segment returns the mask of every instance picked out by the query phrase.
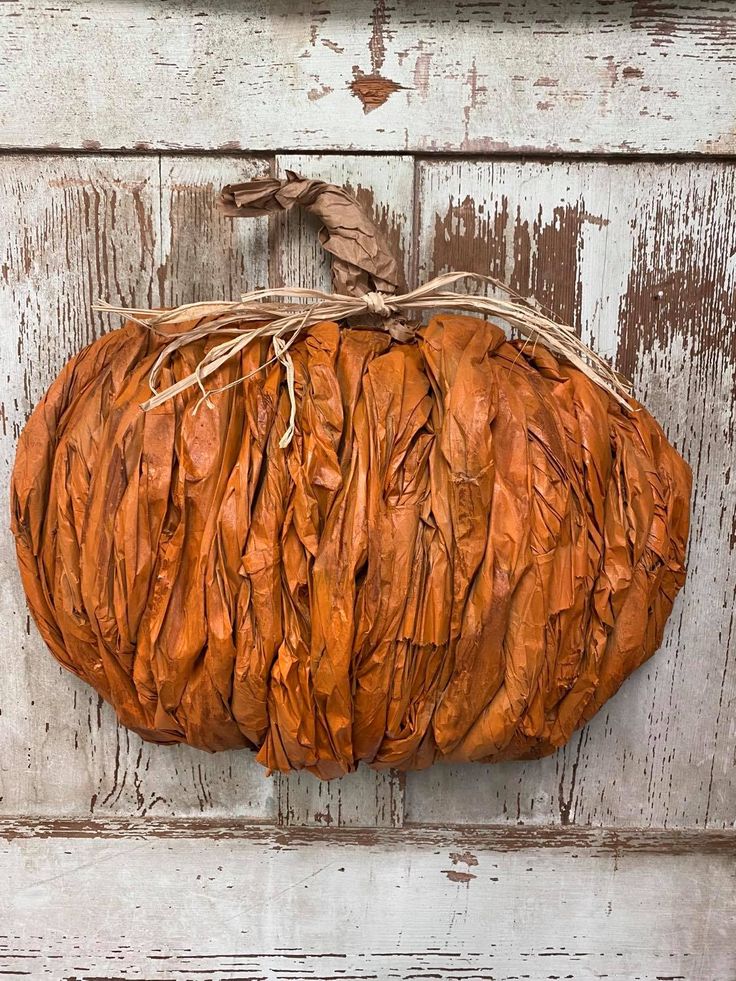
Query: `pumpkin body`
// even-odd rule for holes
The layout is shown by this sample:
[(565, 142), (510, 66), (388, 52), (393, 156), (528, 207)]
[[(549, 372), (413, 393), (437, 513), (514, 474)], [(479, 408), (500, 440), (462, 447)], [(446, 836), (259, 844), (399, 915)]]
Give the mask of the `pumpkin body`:
[[(683, 582), (690, 495), (690, 471), (645, 409), (627, 412), (576, 368), (560, 363), (544, 348), (510, 343), (498, 327), (474, 317), (440, 316), (425, 327), (417, 344), (396, 344), (383, 332), (318, 324), (295, 343), (296, 435), (287, 449), (278, 448), (291, 411), (281, 364), (255, 370), (268, 356), (266, 343), (248, 348), (209, 380), (212, 388), (252, 375), (191, 412), (201, 393), (195, 388), (144, 414), (148, 375), (163, 342), (133, 322), (101, 338), (68, 363), (32, 415), (19, 441), (12, 486), (13, 526), (24, 587), (38, 627), (55, 657), (110, 701), (123, 724), (153, 742), (186, 742), (210, 751), (249, 746), (269, 769), (307, 768), (327, 779), (352, 770), (360, 761), (375, 767), (419, 768), (439, 759), (491, 761), (542, 756), (562, 745), (658, 646), (675, 596)], [(168, 362), (160, 385), (188, 376), (208, 346), (202, 341), (182, 347)]]

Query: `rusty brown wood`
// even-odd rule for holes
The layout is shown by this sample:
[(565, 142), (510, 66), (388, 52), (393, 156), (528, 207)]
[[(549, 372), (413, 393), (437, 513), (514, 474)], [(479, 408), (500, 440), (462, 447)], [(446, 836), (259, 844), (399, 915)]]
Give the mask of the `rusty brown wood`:
[(327, 845), (344, 846), (452, 849), (461, 852), (483, 850), (502, 852), (532, 849), (590, 849), (597, 854), (635, 852), (669, 855), (695, 854), (722, 855), (725, 861), (732, 861), (736, 873), (736, 829), (718, 830), (619, 829), (550, 825), (457, 825), (435, 826), (406, 824), (402, 827), (299, 826), (285, 827), (256, 823), (246, 819), (214, 817), (94, 817), (77, 819), (21, 817), (0, 817), (0, 840), (56, 838), (67, 839), (182, 839), (243, 840), (260, 849), (306, 847)]

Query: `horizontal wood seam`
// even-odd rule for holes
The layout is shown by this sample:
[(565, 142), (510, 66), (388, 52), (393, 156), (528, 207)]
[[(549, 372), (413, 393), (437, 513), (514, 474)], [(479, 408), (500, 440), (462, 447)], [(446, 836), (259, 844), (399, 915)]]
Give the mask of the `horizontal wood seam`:
[(263, 147), (228, 149), (213, 147), (178, 147), (154, 146), (145, 149), (112, 147), (38, 146), (27, 147), (0, 143), (0, 156), (51, 156), (80, 158), (113, 157), (192, 157), (218, 159), (247, 158), (268, 160), (279, 155), (288, 156), (323, 155), (347, 157), (410, 157), (418, 161), (438, 161), (449, 160), (457, 162), (481, 160), (570, 161), (578, 163), (591, 162), (641, 163), (648, 162), (660, 163), (697, 162), (736, 163), (736, 156), (733, 152), (661, 151), (580, 151), (512, 148), (487, 151), (475, 151), (444, 149), (439, 152), (398, 148), (390, 150), (370, 149), (342, 149), (326, 145), (307, 149), (291, 147)]
[(401, 828), (340, 828), (300, 827), (281, 828), (276, 825), (224, 819), (49, 819), (30, 816), (0, 819), (0, 839), (9, 840), (34, 838), (186, 838), (243, 839), (272, 848), (330, 843), (343, 846), (424, 847), (467, 847), (500, 851), (512, 851), (541, 848), (564, 849), (593, 849), (600, 852), (637, 852), (671, 854), (731, 854), (736, 860), (736, 829), (706, 830), (629, 829), (515, 826), (438, 826), (409, 824)]

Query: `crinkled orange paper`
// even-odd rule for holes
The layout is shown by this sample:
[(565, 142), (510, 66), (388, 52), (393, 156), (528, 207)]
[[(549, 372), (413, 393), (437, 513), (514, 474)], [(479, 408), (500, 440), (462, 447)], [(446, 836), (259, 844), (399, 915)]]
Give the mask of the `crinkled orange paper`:
[[(690, 494), (690, 471), (645, 409), (627, 412), (582, 373), (558, 362), (544, 348), (508, 343), (498, 327), (471, 317), (439, 316), (424, 330), (418, 344), (398, 344), (385, 333), (323, 323), (307, 331), (291, 349), (296, 371), (297, 433), (286, 450), (277, 445), (288, 423), (289, 406), (281, 364), (271, 365), (191, 414), (200, 393), (196, 388), (145, 414), (148, 376), (162, 341), (133, 322), (100, 339), (69, 362), (32, 415), (19, 443), (12, 485), (13, 524), (23, 581), (33, 615), (54, 656), (113, 704), (122, 723), (151, 741), (188, 743), (211, 750), (250, 746), (269, 769), (307, 768), (329, 779), (363, 762), (376, 767), (421, 768), (439, 759), (492, 761), (543, 755), (562, 745), (656, 648), (683, 577)], [(212, 381), (220, 386), (253, 370), (269, 356), (264, 341), (227, 364)], [(173, 355), (162, 383), (190, 374), (205, 350), (201, 341)]]

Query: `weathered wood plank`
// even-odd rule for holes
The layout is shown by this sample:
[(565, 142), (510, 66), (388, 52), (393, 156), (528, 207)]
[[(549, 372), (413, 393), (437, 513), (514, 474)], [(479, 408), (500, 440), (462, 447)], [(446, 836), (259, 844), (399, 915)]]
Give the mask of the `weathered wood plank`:
[(730, 3), (587, 3), (582, 0), (501, 0), (497, 3), (457, 0), (445, 8), (419, 0), (394, 5), (366, 0), (315, 5), (305, 0), (278, 0), (267, 5), (181, 0), (172, 4), (76, 0), (64, 6), (39, 7), (26, 0), (0, 4), (0, 146), (20, 148), (318, 150), (457, 152), (680, 153), (729, 154), (736, 150), (735, 109), (736, 12)]
[(0, 970), (13, 977), (56, 978), (244, 978), (284, 979), (473, 977), (493, 979), (566, 977), (571, 978), (647, 979), (680, 977), (727, 981), (735, 975), (736, 961), (730, 927), (736, 908), (733, 855), (613, 853), (584, 848), (495, 851), (455, 837), (424, 844), (417, 835), (405, 844), (400, 834), (366, 847), (335, 836), (304, 837), (297, 847), (287, 847), (278, 833), (260, 841), (160, 840), (18, 839), (0, 844), (4, 888), (0, 896)]
[[(356, 773), (341, 781), (321, 782), (307, 773), (278, 776), (278, 820), (283, 825), (364, 826), (395, 827), (403, 823), (403, 778), (389, 772), (376, 772), (361, 766)], [(281, 155), (276, 158), (277, 173), (282, 174), (287, 169), (348, 187), (384, 231), (407, 271), (410, 263), (413, 233), (414, 165), (412, 157), (310, 155)], [(275, 282), (312, 288), (331, 289), (328, 259), (317, 238), (318, 223), (298, 212), (292, 212), (274, 221)]]
[[(12, 385), (33, 393), (14, 404), (16, 415), (6, 433), (5, 469), (9, 475), (16, 437), (31, 407), (67, 358), (91, 338), (89, 306), (97, 296), (133, 303), (163, 304), (231, 296), (279, 278), (328, 286), (327, 262), (313, 232), (296, 216), (274, 231), (264, 220), (223, 220), (214, 204), (221, 185), (268, 171), (268, 161), (237, 158), (162, 157), (161, 161), (101, 158), (79, 164), (70, 158), (5, 157), (7, 270), (5, 322), (13, 328), (6, 334), (4, 363)], [(364, 770), (340, 784), (325, 785), (306, 774), (270, 779), (247, 752), (208, 756), (184, 747), (151, 747), (117, 726), (111, 712), (94, 694), (54, 665), (26, 615), (4, 516), (6, 542), (4, 580), (11, 584), (6, 622), (18, 622), (28, 654), (24, 673), (9, 670), (3, 674), (0, 726), (6, 725), (14, 757), (30, 759), (22, 778), (2, 781), (3, 813), (76, 816), (88, 814), (220, 814), (261, 820), (276, 816), (281, 823), (397, 826), (403, 818), (403, 782), (396, 775)], [(312, 161), (298, 158), (281, 163), (338, 180), (352, 179), (355, 191), (366, 203), (376, 194), (376, 214), (401, 251), (408, 249), (412, 222), (387, 208), (385, 189), (392, 185), (411, 203), (413, 191), (413, 162), (407, 158), (360, 158), (351, 165), (342, 158)], [(26, 243), (27, 227), (39, 235), (52, 223), (37, 270), (31, 269), (32, 243)], [(139, 200), (131, 177), (122, 187), (118, 168), (125, 174), (146, 173), (146, 199)], [(43, 300), (29, 322), (23, 303), (36, 289)], [(269, 236), (281, 239), (269, 272)], [(148, 240), (135, 233), (134, 222), (143, 222)], [(78, 197), (61, 196), (67, 185), (78, 189)], [(114, 257), (114, 271), (107, 274), (107, 251)], [(94, 318), (97, 332), (112, 325)], [(15, 657), (15, 637), (4, 656)], [(58, 295), (66, 296), (64, 309), (58, 307)], [(27, 251), (16, 260), (16, 244)], [(38, 731), (48, 720), (50, 735)], [(83, 294), (70, 296), (70, 283)], [(72, 238), (86, 220), (85, 233)], [(102, 218), (88, 204), (92, 198)]]
[(479, 162), (422, 163), (419, 176), (420, 280), (451, 266), (499, 275), (580, 326), (584, 336), (634, 377), (637, 391), (693, 467), (695, 487), (688, 581), (669, 622), (663, 649), (622, 686), (622, 690), (564, 750), (543, 761), (487, 767), (439, 767), (407, 778), (407, 820), (414, 822), (571, 822), (611, 826), (728, 827), (735, 823), (736, 675), (734, 626), (736, 494), (733, 481), (736, 363), (733, 328), (736, 275), (736, 171), (732, 165)]
[[(432, 822), (562, 821), (616, 826), (727, 827), (734, 823), (733, 727), (735, 692), (732, 621), (734, 490), (728, 475), (732, 460), (734, 357), (732, 342), (734, 251), (733, 168), (707, 165), (457, 163), (420, 167), (420, 276), (430, 275), (446, 264), (495, 271), (581, 324), (585, 334), (635, 372), (639, 391), (693, 464), (697, 483), (690, 579), (662, 651), (564, 752), (544, 762), (488, 768), (442, 769), (408, 777), (408, 819)], [(326, 269), (312, 230), (294, 219), (275, 231), (276, 261), (266, 269), (267, 230), (263, 221), (224, 222), (213, 210), (213, 195), (222, 183), (263, 171), (268, 162), (243, 159), (162, 158), (163, 194), (159, 191), (159, 163), (153, 159), (107, 158), (86, 159), (10, 156), (1, 161), (3, 247), (0, 313), (6, 326), (1, 344), (6, 387), (3, 463), (6, 482), (18, 432), (36, 399), (69, 355), (107, 326), (88, 312), (96, 296), (157, 303), (233, 294), (271, 279), (327, 285)], [(56, 667), (28, 623), (5, 526), (2, 621), (8, 641), (3, 656), (0, 731), (10, 757), (24, 764), (0, 775), (0, 811), (49, 816), (207, 814), (300, 824), (399, 825), (404, 787), (399, 778), (362, 771), (340, 783), (321, 785), (307, 774), (268, 781), (246, 753), (209, 757), (191, 750), (149, 747), (116, 726), (111, 714), (87, 689)], [(401, 251), (412, 259), (411, 225), (398, 203), (412, 200), (411, 161), (406, 158), (280, 157), (278, 165), (352, 184), (388, 223)]]
[(361, 766), (356, 772), (341, 779), (328, 782), (320, 780), (308, 773), (300, 772), (277, 775), (277, 822), (283, 826), (364, 827), (401, 827), (404, 819), (404, 777), (396, 772), (376, 772)]
[[(89, 310), (100, 295), (114, 302), (160, 304), (172, 298), (194, 299), (200, 289), (221, 293), (242, 282), (252, 285), (267, 278), (266, 230), (261, 222), (242, 223), (230, 232), (214, 214), (212, 185), (263, 165), (234, 161), (163, 161), (166, 191), (162, 198), (157, 158), (60, 158), (13, 155), (0, 158), (0, 321), (0, 360), (4, 379), (1, 465), (3, 486), (7, 487), (16, 440), (31, 408), (68, 358), (111, 325)], [(0, 617), (5, 641), (0, 652), (0, 741), (6, 763), (0, 768), (0, 813), (79, 816), (94, 814), (239, 814), (259, 821), (275, 817), (274, 785), (246, 752), (211, 756), (188, 748), (151, 746), (116, 725), (112, 711), (92, 691), (54, 663), (30, 621), (16, 569), (6, 507), (1, 508)]]
[(161, 262), (156, 274), (162, 304), (168, 306), (205, 300), (236, 299), (243, 291), (267, 287), (269, 280), (269, 228), (267, 218), (235, 220), (223, 216), (216, 204), (223, 185), (269, 175), (272, 165), (270, 158), (250, 158), (238, 156), (199, 157), (167, 156), (161, 157)]

